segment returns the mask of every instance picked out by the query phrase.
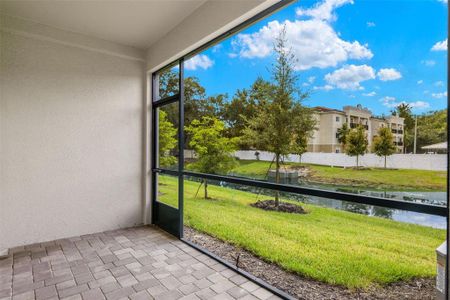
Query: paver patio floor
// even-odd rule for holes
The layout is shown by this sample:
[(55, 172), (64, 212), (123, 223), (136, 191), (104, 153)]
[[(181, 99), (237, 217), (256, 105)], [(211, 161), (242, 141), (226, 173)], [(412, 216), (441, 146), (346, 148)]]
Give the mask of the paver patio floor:
[(9, 257), (0, 260), (0, 299), (64, 299), (77, 300), (106, 299), (110, 300), (121, 299), (247, 299), (280, 299), (270, 292), (170, 235), (152, 226), (137, 227), (98, 233), (30, 245), (11, 249)]

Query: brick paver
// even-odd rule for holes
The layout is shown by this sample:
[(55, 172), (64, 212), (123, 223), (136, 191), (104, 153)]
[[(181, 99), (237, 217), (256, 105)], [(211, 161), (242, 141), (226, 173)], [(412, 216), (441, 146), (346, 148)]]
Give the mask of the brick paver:
[(98, 233), (13, 248), (7, 258), (0, 260), (0, 300), (13, 299), (67, 299), (71, 300), (122, 299), (250, 299), (277, 299), (272, 293), (249, 281), (237, 273), (166, 233), (152, 226), (139, 227)]

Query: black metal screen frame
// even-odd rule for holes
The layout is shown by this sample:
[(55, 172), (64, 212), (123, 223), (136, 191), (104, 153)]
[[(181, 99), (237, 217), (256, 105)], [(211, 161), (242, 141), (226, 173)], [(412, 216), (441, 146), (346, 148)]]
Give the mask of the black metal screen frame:
[[(447, 201), (446, 206), (442, 206), (397, 200), (340, 192), (273, 183), (265, 181), (233, 176), (226, 176), (193, 172), (184, 170), (184, 61), (198, 53), (250, 26), (273, 13), (296, 1), (297, 0), (282, 0), (252, 17), (187, 54), (152, 73), (152, 100), (152, 118), (151, 139), (152, 143), (151, 166), (151, 181), (152, 197), (151, 201), (153, 209), (156, 202), (157, 188), (155, 180), (156, 174), (166, 174), (178, 177), (178, 190), (179, 232), (178, 236), (181, 240), (231, 268), (252, 281), (270, 290), (277, 295), (285, 299), (291, 299), (292, 297), (242, 270), (236, 268), (219, 257), (183, 238), (184, 192), (184, 176), (214, 180), (272, 190), (298, 194), (316, 196), (331, 199), (415, 212), (438, 216), (445, 217), (447, 222), (446, 230), (447, 236), (447, 254), (450, 250), (449, 215), (449, 180), (450, 176), (449, 163), (449, 153), (447, 153), (447, 183), (446, 187)], [(155, 125), (157, 108), (178, 101), (179, 105), (179, 126), (178, 131), (179, 159), (177, 171), (156, 167), (157, 143)], [(179, 64), (179, 93), (169, 97), (155, 101), (155, 76), (169, 66)], [(445, 295), (449, 299), (449, 259), (447, 255)], [(447, 82), (450, 86), (448, 72), (449, 62), (447, 56)], [(447, 125), (450, 121), (450, 117), (447, 112)], [(447, 109), (450, 103), (447, 96)], [(155, 213), (152, 209), (152, 218)]]

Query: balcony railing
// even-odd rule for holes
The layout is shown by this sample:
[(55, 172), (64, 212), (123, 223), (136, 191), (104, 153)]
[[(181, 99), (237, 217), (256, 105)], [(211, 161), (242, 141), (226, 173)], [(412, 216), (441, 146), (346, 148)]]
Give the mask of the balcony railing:
[(350, 128), (355, 128), (359, 126), (361, 126), (367, 130), (368, 130), (368, 125), (366, 125), (355, 123), (350, 123)]

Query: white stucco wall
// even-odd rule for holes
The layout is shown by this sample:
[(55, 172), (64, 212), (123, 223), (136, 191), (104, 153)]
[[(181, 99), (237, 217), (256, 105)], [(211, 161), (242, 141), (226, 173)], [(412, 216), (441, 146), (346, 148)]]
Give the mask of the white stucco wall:
[(143, 53), (120, 46), (40, 26), (30, 27), (26, 25), (7, 27), (2, 23), (0, 41), (1, 61), (0, 72), (0, 251), (15, 246), (136, 225), (142, 222), (142, 200), (143, 122), (145, 62)]

